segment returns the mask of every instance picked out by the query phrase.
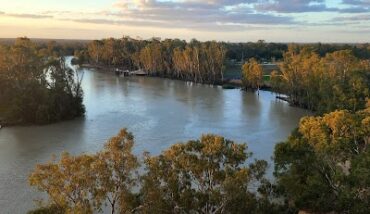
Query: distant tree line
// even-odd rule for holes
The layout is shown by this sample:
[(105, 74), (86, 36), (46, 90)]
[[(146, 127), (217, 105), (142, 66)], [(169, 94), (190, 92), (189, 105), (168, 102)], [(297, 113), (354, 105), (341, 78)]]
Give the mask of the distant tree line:
[[(90, 40), (79, 40), (57, 39), (56, 40), (50, 39), (35, 39), (31, 38), (32, 42), (38, 47), (38, 49), (48, 50), (48, 54), (63, 56), (70, 56), (77, 52), (82, 51), (80, 50), (86, 49), (87, 45)], [(0, 38), (0, 44), (3, 45), (10, 46), (14, 44), (17, 39), (18, 38), (12, 39), (6, 39)]]
[(271, 43), (260, 40), (256, 42), (240, 43), (224, 43), (227, 50), (226, 59), (230, 60), (234, 60), (240, 62), (245, 62), (254, 57), (259, 62), (267, 61), (265, 62), (278, 61), (283, 59), (285, 53), (290, 45), (296, 46), (300, 48), (309, 48), (317, 54), (322, 57), (323, 57), (329, 53), (331, 53), (342, 50), (351, 50), (355, 57), (362, 59), (370, 59), (370, 44), (367, 43), (363, 44), (348, 44), (312, 43), (308, 44), (302, 43), (303, 44), (295, 43)]
[(85, 110), (82, 103), (83, 97), (83, 92), (81, 86), (81, 76), (76, 72), (66, 66), (63, 57), (59, 55), (54, 46), (54, 42), (45, 47), (38, 46), (27, 38), (18, 38), (13, 45), (0, 45), (0, 117), (7, 123), (48, 123), (72, 118), (83, 115)]
[(88, 44), (88, 48), (84, 51), (76, 52), (76, 57), (80, 59), (78, 63), (82, 63), (87, 61), (92, 64), (126, 69), (131, 70), (141, 69), (145, 71), (150, 75), (164, 77), (193, 81), (201, 83), (208, 83), (213, 84), (222, 83), (223, 79), (224, 65), (226, 50), (224, 44), (215, 41), (207, 42), (200, 42), (196, 40), (189, 42), (177, 39), (171, 39), (161, 40), (157, 39), (145, 40), (138, 40), (127, 37), (120, 39), (111, 39), (96, 40)]
[(288, 45), (284, 43), (268, 43), (263, 40), (260, 40), (256, 42), (240, 43), (225, 43), (227, 50), (226, 58), (229, 60), (234, 60), (238, 62), (243, 62), (247, 61), (252, 58), (254, 58), (259, 61), (271, 61), (274, 59), (278, 61), (283, 58), (283, 53), (288, 49)]

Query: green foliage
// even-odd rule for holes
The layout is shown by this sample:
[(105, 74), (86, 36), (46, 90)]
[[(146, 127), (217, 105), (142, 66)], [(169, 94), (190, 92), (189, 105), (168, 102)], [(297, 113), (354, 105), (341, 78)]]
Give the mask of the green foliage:
[(49, 213), (56, 209), (61, 213), (87, 213), (100, 212), (106, 206), (110, 207), (112, 213), (245, 213), (248, 209), (248, 213), (260, 213), (268, 210), (278, 214), (283, 207), (270, 202), (266, 187), (260, 186), (265, 192), (260, 196), (257, 192), (259, 185), (266, 182), (264, 175), (267, 165), (266, 161), (256, 160), (247, 164), (246, 162), (252, 155), (246, 151), (246, 144), (237, 144), (220, 136), (212, 135), (203, 135), (200, 139), (181, 144), (175, 144), (157, 156), (144, 155), (145, 168), (140, 170), (140, 177), (138, 173), (139, 164), (138, 158), (131, 153), (134, 143), (133, 135), (123, 128), (118, 135), (110, 139), (105, 145), (103, 150), (93, 155), (84, 154), (77, 156), (72, 156), (67, 153), (63, 153), (60, 160), (38, 165), (29, 178), (30, 184), (48, 195), (50, 207), (42, 207), (32, 213)]
[(0, 46), (0, 98), (1, 108), (4, 109), (0, 117), (4, 117), (6, 121), (18, 123), (34, 123), (43, 124), (72, 118), (83, 115), (85, 111), (83, 104), (82, 105), (83, 93), (81, 87), (81, 79), (76, 72), (65, 66), (64, 58), (57, 55), (53, 49), (51, 43), (48, 51), (41, 49), (27, 38), (18, 38), (13, 46)]
[(370, 116), (370, 108), (367, 109), (353, 113), (344, 110), (332, 112), (321, 117), (308, 117), (301, 119), (299, 127), (286, 142), (278, 144), (275, 149), (275, 174), (277, 178), (278, 188), (281, 194), (289, 200), (292, 208), (320, 213), (333, 211), (340, 213), (368, 213), (370, 197), (369, 180), (369, 162), (370, 158), (369, 141), (370, 133), (368, 123)]
[(263, 70), (261, 65), (253, 58), (248, 61), (250, 62), (245, 63), (242, 68), (242, 78), (243, 84), (246, 89), (250, 89), (255, 90), (260, 88), (263, 82)]
[(154, 76), (168, 77), (173, 78), (193, 81), (203, 83), (221, 83), (223, 80), (223, 76), (225, 56), (226, 49), (222, 43), (212, 42), (201, 42), (193, 40), (189, 43), (178, 39), (172, 40), (168, 39), (161, 41), (156, 39), (148, 40), (137, 40), (127, 37), (120, 39), (113, 39), (95, 40), (88, 45), (88, 53), (91, 63), (117, 67), (122, 67), (129, 70), (142, 69)]
[(283, 54), (287, 49), (287, 44), (277, 43), (268, 43), (262, 40), (256, 42), (240, 43), (226, 43), (225, 45), (227, 49), (227, 53), (226, 57), (237, 61), (242, 62), (246, 61), (246, 59), (255, 58), (259, 61), (264, 61), (262, 60), (270, 61), (274, 59), (276, 60), (280, 60), (283, 58)]
[(243, 165), (250, 155), (245, 150), (245, 145), (239, 145), (234, 143), (219, 136), (211, 135), (203, 135), (200, 140), (194, 141), (190, 141), (185, 144), (177, 144), (165, 151), (161, 155), (154, 157), (147, 157), (145, 162), (147, 166), (148, 172), (143, 178), (144, 179), (142, 192), (144, 199), (144, 209), (153, 213), (173, 212), (196, 213), (243, 213), (246, 209), (254, 213), (257, 209), (257, 199), (254, 193), (249, 190), (249, 185), (261, 179), (268, 164), (264, 161), (257, 161), (247, 166)]
[(130, 213), (136, 204), (136, 199), (132, 189), (135, 185), (136, 179), (136, 170), (139, 166), (137, 159), (132, 153), (133, 142), (133, 138), (132, 134), (123, 129), (119, 134), (108, 141), (102, 151), (92, 155), (84, 154), (77, 156), (72, 156), (67, 153), (63, 153), (60, 160), (56, 162), (54, 157), (50, 163), (37, 165), (29, 178), (30, 185), (36, 187), (41, 191), (47, 193), (49, 199), (49, 203), (61, 208), (67, 213), (91, 213), (102, 210), (103, 206), (108, 203), (113, 213)]
[(296, 46), (290, 46), (288, 51), (284, 55), (284, 61), (280, 66), (281, 74), (275, 74), (271, 84), (274, 89), (288, 95), (291, 103), (303, 107), (323, 113), (333, 111), (337, 109), (347, 109), (354, 112), (365, 107), (366, 98), (370, 96), (370, 71), (369, 60), (360, 60), (353, 55), (351, 51), (347, 50), (343, 50), (331, 53), (322, 58), (309, 47), (301, 49)]

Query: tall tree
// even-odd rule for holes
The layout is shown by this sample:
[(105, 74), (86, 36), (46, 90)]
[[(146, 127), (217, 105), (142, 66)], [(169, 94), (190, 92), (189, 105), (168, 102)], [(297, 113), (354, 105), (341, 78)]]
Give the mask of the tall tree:
[(244, 165), (245, 161), (250, 157), (250, 153), (246, 153), (246, 146), (236, 144), (219, 136), (211, 135), (203, 135), (200, 140), (190, 141), (185, 144), (176, 144), (158, 156), (153, 157), (147, 156), (145, 163), (147, 167), (148, 172), (143, 178), (143, 185), (142, 189), (143, 201), (143, 212), (156, 213), (243, 213), (246, 209), (253, 213), (257, 209), (256, 196), (250, 189), (250, 185), (254, 182), (262, 178), (267, 165), (265, 161), (256, 161), (248, 166)]
[(243, 79), (242, 77), (243, 83), (243, 84), (246, 89), (259, 90), (263, 82), (263, 71), (262, 66), (258, 63), (256, 59), (252, 58), (248, 62), (243, 65), (242, 69)]

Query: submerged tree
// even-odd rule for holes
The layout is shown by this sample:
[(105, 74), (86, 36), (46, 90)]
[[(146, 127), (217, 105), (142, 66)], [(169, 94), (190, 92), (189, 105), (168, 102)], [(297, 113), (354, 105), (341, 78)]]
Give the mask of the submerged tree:
[(243, 65), (242, 70), (242, 78), (243, 84), (246, 89), (259, 90), (263, 82), (263, 70), (261, 65), (253, 58), (251, 59)]

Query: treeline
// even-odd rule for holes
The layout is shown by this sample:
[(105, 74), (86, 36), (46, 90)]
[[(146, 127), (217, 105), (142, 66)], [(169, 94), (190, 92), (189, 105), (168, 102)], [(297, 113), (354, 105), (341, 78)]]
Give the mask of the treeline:
[(82, 103), (83, 97), (83, 92), (81, 86), (81, 76), (76, 72), (66, 66), (63, 57), (59, 55), (57, 50), (51, 42), (47, 47), (42, 46), (38, 46), (27, 38), (18, 38), (13, 45), (0, 45), (0, 118), (2, 118), (4, 123), (32, 123), (43, 124), (72, 118), (83, 115), (85, 110)]
[(359, 44), (338, 44), (318, 43), (315, 43), (311, 44), (304, 44), (300, 46), (303, 48), (308, 47), (313, 49), (315, 53), (319, 54), (322, 58), (323, 57), (330, 53), (343, 50), (350, 50), (354, 55), (356, 57), (360, 59), (370, 59), (370, 45), (369, 43)]
[[(284, 60), (279, 64), (280, 70), (271, 72), (270, 85), (273, 91), (287, 95), (289, 103), (321, 113), (329, 112), (338, 109), (346, 109), (354, 112), (365, 107), (366, 100), (370, 95), (370, 59), (360, 59), (354, 56), (350, 50), (337, 51), (322, 57), (310, 48), (302, 48), (295, 46), (290, 46), (288, 51), (284, 55)], [(262, 75), (260, 71), (261, 67), (252, 60), (244, 66), (244, 79), (247, 79), (245, 87), (256, 88), (256, 85), (261, 84), (262, 79)], [(252, 63), (254, 66), (249, 75), (248, 69)]]
[[(75, 53), (87, 48), (87, 45), (90, 40), (78, 40), (56, 39), (31, 39), (34, 44), (40, 49), (48, 50), (50, 54), (51, 53), (55, 55), (56, 54), (60, 56), (70, 56), (74, 54)], [(0, 38), (0, 44), (4, 45), (9, 46), (13, 45), (16, 41), (17, 40), (16, 38), (12, 39), (8, 39)]]
[(75, 56), (79, 59), (80, 63), (87, 61), (92, 64), (126, 69), (131, 70), (141, 69), (145, 71), (150, 75), (164, 77), (193, 81), (201, 83), (208, 83), (213, 84), (222, 83), (223, 79), (224, 65), (226, 50), (224, 44), (215, 41), (207, 42), (200, 42), (196, 40), (189, 42), (177, 39), (171, 39), (161, 40), (157, 39), (145, 40), (138, 40), (127, 37), (120, 39), (112, 39), (96, 40), (88, 44), (88, 50), (77, 52)]
[(243, 62), (247, 61), (253, 57), (259, 61), (280, 61), (283, 57), (283, 53), (288, 49), (288, 45), (284, 43), (268, 43), (263, 40), (260, 40), (256, 42), (240, 43), (225, 43), (227, 50), (226, 58), (229, 60), (233, 60), (239, 62)]
[(79, 64), (88, 63), (98, 66), (106, 66), (114, 68), (119, 68), (131, 70), (142, 69), (146, 71), (149, 75), (179, 79), (211, 84), (222, 83), (224, 79), (225, 65), (233, 66), (240, 62), (247, 62), (252, 58), (256, 59), (259, 63), (266, 62), (280, 62), (286, 59), (287, 52), (291, 51), (291, 47), (301, 50), (309, 50), (321, 58), (338, 51), (350, 50), (353, 55), (360, 60), (370, 59), (370, 44), (299, 44), (267, 43), (263, 40), (253, 43), (230, 43), (210, 41), (211, 42), (200, 42), (194, 39), (189, 42), (177, 39), (168, 39), (162, 40), (158, 38), (154, 38), (147, 40), (134, 39), (129, 37), (124, 37), (120, 39), (111, 39), (95, 40), (89, 43), (86, 49), (76, 49), (75, 54), (77, 60), (75, 62)]
[(370, 44), (336, 44), (320, 43), (302, 44), (294, 43), (296, 44), (284, 43), (271, 43), (260, 40), (256, 42), (240, 43), (224, 43), (227, 50), (226, 57), (227, 60), (234, 60), (238, 62), (245, 62), (254, 57), (257, 61), (264, 62), (268, 62), (279, 61), (283, 59), (285, 53), (290, 45), (294, 45), (301, 48), (311, 48), (314, 52), (323, 57), (327, 54), (342, 50), (350, 50), (357, 58), (362, 59), (370, 59)]
[(251, 156), (244, 144), (237, 144), (220, 136), (212, 135), (203, 135), (199, 140), (195, 140), (182, 144), (175, 144), (155, 157), (145, 152), (143, 160), (132, 154), (134, 139), (132, 134), (123, 129), (118, 135), (110, 139), (105, 145), (103, 150), (95, 154), (85, 154), (78, 156), (72, 156), (67, 153), (62, 154), (61, 159), (37, 166), (29, 178), (31, 185), (48, 194), (49, 200), (39, 209), (29, 212), (30, 214), (45, 213), (95, 213), (100, 212), (105, 208), (110, 209), (111, 213), (240, 213), (269, 213), (282, 209), (281, 205), (275, 205), (268, 200), (269, 190), (264, 175), (268, 163), (260, 160), (249, 161), (250, 165), (245, 163)]

